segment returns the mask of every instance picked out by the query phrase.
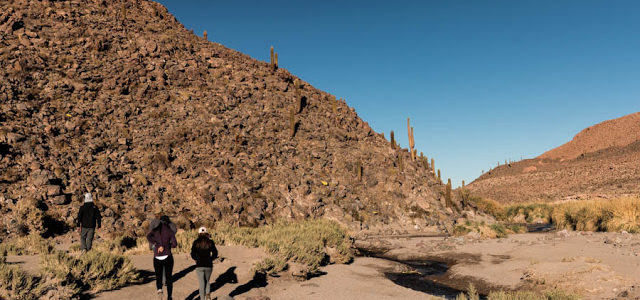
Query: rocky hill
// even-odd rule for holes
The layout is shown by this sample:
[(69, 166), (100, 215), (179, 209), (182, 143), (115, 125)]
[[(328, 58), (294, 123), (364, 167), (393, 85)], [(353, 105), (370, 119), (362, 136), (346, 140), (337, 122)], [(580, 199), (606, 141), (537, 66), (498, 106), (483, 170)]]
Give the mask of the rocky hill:
[(84, 192), (91, 191), (97, 195), (96, 203), (103, 209), (106, 231), (143, 233), (149, 216), (160, 211), (171, 215), (184, 228), (220, 222), (254, 226), (282, 219), (328, 217), (357, 228), (380, 224), (397, 224), (414, 228), (442, 224), (455, 217), (441, 202), (443, 185), (421, 163), (412, 161), (406, 151), (393, 149), (384, 136), (373, 131), (347, 104), (295, 77), (289, 72), (197, 36), (185, 28), (160, 4), (149, 1), (114, 1), (86, 0), (54, 1), (0, 0), (0, 205), (3, 234), (38, 232), (53, 234), (63, 232), (71, 226)]
[(500, 166), (484, 174), (466, 187), (476, 195), (492, 198), (501, 202), (559, 201), (564, 200), (598, 198), (610, 198), (640, 192), (640, 136), (640, 113), (634, 113), (623, 117), (606, 121), (582, 130), (570, 142), (546, 152), (538, 157)]

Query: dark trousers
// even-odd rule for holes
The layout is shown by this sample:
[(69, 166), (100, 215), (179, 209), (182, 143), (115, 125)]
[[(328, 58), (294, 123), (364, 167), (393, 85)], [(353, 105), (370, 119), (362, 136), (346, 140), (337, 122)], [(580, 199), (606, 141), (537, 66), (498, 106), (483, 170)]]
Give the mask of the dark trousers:
[(82, 227), (81, 230), (81, 250), (87, 250), (85, 251), (91, 250), (92, 246), (92, 242), (94, 237), (94, 233), (95, 229), (94, 228), (90, 228)]
[(159, 260), (154, 257), (153, 261), (156, 280), (156, 286), (158, 290), (162, 290), (163, 276), (163, 271), (166, 278), (167, 294), (168, 299), (171, 299), (172, 293), (172, 287), (173, 283), (172, 272), (174, 264), (174, 260), (172, 255), (169, 255), (165, 260)]

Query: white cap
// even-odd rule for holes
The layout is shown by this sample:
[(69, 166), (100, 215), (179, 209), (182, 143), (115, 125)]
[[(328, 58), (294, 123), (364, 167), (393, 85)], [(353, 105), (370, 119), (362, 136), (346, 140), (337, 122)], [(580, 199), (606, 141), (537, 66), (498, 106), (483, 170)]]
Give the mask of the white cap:
[(85, 203), (89, 202), (93, 202), (93, 199), (91, 194), (89, 193), (85, 193), (84, 197), (84, 201)]
[(205, 227), (200, 227), (198, 230), (199, 235), (201, 233), (206, 233), (207, 231)]

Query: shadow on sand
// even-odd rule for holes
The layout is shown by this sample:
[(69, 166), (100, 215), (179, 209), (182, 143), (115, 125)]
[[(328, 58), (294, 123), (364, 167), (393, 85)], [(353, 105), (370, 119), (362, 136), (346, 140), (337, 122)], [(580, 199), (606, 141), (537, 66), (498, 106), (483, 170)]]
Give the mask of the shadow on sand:
[[(214, 282), (210, 284), (210, 292), (212, 293), (228, 283), (233, 284), (238, 283), (237, 275), (235, 273), (236, 266), (232, 266), (227, 269), (224, 273), (220, 274)], [(199, 299), (199, 290), (194, 290), (185, 300), (190, 300)]]
[[(119, 290), (127, 287), (139, 285), (142, 285), (155, 281), (155, 273), (151, 271), (145, 270), (138, 270), (140, 277), (141, 280), (139, 282), (128, 284), (119, 288), (113, 290)], [(81, 300), (93, 299), (94, 298), (98, 296), (96, 295), (88, 294), (84, 294), (80, 296)]]

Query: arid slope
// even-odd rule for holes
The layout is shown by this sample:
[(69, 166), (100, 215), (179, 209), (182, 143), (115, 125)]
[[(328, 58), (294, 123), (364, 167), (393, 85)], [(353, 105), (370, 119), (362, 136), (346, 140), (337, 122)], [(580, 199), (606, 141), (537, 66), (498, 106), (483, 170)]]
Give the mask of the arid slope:
[(585, 129), (575, 136), (573, 140), (538, 157), (500, 166), (482, 175), (467, 187), (471, 191), (477, 195), (494, 199), (504, 203), (540, 201), (546, 202), (576, 199), (609, 198), (629, 194), (637, 194), (640, 190), (640, 113), (634, 113), (620, 118), (603, 122)]
[[(103, 210), (106, 231), (143, 233), (149, 215), (160, 211), (170, 214), (185, 228), (222, 221), (240, 225), (258, 225), (281, 219), (329, 217), (356, 228), (372, 224), (391, 223), (414, 227), (442, 224), (453, 217), (440, 202), (442, 186), (422, 165), (411, 161), (406, 151), (394, 150), (381, 134), (376, 133), (346, 104), (300, 80), (282, 68), (276, 70), (266, 63), (197, 36), (185, 28), (160, 4), (150, 1), (54, 1), (0, 0), (0, 220), (3, 233), (60, 232), (72, 225), (82, 194), (88, 190), (97, 193), (97, 203)], [(291, 137), (290, 112), (294, 109), (295, 136)]]

